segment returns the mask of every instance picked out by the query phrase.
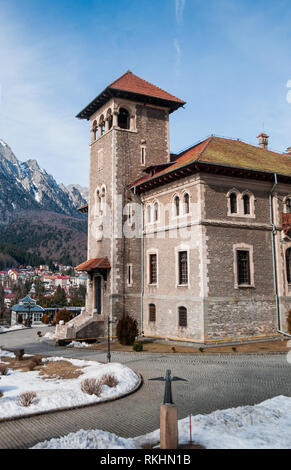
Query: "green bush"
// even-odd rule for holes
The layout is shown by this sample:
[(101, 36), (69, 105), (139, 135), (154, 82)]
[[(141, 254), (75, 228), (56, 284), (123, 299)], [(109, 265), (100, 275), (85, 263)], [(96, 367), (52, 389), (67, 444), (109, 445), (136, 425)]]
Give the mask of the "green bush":
[(140, 341), (135, 341), (133, 345), (133, 349), (134, 351), (139, 352), (143, 351), (143, 343)]
[(117, 325), (116, 334), (121, 345), (133, 345), (137, 336), (138, 336), (138, 326), (137, 321), (128, 315), (126, 315), (119, 320)]

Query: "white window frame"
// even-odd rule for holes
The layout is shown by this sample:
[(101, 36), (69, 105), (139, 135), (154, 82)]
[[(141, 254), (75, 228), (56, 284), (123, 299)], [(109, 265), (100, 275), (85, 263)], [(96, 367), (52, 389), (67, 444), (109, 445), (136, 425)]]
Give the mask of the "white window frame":
[[(234, 288), (236, 289), (251, 288), (255, 288), (255, 275), (254, 270), (253, 249), (253, 245), (246, 244), (244, 243), (239, 243), (241, 244), (237, 244), (233, 245), (233, 261), (234, 283)], [(239, 251), (247, 251), (249, 252), (250, 274), (250, 284), (239, 284), (238, 281), (238, 274), (237, 253)]]
[[(189, 246), (185, 245), (181, 245), (175, 248), (175, 261), (176, 281), (176, 288), (184, 287), (185, 288), (190, 288), (190, 250)], [(179, 281), (179, 253), (181, 252), (187, 252), (187, 268), (188, 280), (187, 284), (180, 284)]]

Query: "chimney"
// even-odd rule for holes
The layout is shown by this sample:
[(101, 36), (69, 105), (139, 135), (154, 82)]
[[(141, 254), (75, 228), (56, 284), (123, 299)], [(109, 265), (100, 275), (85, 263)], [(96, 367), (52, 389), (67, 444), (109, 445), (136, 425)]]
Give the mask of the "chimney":
[(262, 133), (257, 136), (257, 137), (259, 141), (259, 146), (264, 149), (268, 149), (268, 141), (269, 137), (267, 134), (263, 133)]

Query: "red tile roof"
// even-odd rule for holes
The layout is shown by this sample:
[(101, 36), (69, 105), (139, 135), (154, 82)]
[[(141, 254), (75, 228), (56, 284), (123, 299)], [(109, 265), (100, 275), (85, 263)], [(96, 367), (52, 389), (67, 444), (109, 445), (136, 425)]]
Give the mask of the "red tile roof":
[(212, 136), (207, 139), (192, 147), (178, 155), (175, 162), (169, 167), (158, 172), (153, 176), (146, 176), (135, 181), (131, 186), (131, 188), (138, 186), (172, 172), (193, 163), (203, 163), (216, 164), (222, 166), (261, 172), (275, 173), (287, 176), (291, 176), (291, 157), (287, 154), (282, 154), (267, 150), (241, 141)]
[(170, 101), (174, 101), (178, 103), (185, 104), (184, 101), (170, 94), (162, 89), (139, 77), (134, 74), (130, 71), (128, 71), (118, 79), (111, 83), (108, 88), (112, 88), (116, 89), (130, 92), (154, 97)]
[(111, 267), (110, 263), (107, 257), (102, 257), (104, 258), (93, 258), (89, 260), (86, 261), (75, 268), (78, 271), (84, 271), (88, 272), (93, 270), (96, 269), (110, 269)]
[(172, 112), (184, 105), (186, 102), (133, 74), (132, 72), (128, 71), (123, 75), (108, 86), (90, 103), (76, 116), (80, 119), (89, 119), (94, 113), (114, 96), (115, 96), (130, 100), (139, 101), (144, 104), (146, 103), (163, 106), (167, 108)]

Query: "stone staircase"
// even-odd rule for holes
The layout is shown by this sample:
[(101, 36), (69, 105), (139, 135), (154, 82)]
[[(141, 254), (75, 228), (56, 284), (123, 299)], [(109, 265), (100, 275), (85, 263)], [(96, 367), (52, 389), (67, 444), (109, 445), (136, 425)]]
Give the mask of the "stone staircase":
[(68, 339), (85, 338), (101, 336), (104, 332), (104, 321), (100, 319), (100, 315), (94, 314), (88, 314), (83, 308), (80, 314), (65, 324), (57, 324), (56, 329), (55, 336), (57, 340), (60, 339)]

